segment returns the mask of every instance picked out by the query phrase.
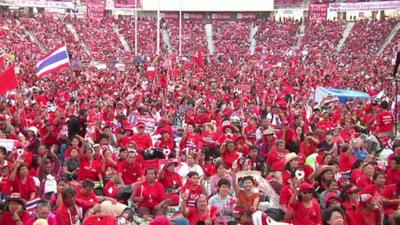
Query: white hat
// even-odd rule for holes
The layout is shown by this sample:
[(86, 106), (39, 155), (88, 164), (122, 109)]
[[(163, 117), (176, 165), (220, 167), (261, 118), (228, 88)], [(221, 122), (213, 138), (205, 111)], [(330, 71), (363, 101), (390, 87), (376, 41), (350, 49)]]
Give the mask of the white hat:
[(38, 133), (38, 129), (34, 126), (32, 126), (30, 127), (26, 130), (31, 131), (35, 134), (35, 137)]

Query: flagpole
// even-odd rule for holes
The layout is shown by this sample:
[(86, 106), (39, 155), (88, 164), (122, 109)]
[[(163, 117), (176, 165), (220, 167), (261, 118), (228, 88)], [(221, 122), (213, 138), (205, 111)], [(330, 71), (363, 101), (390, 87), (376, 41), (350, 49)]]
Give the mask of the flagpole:
[(179, 56), (183, 55), (182, 54), (182, 0), (179, 0)]
[(157, 52), (156, 52), (158, 56), (160, 53), (160, 0), (158, 0), (157, 15)]
[(137, 0), (135, 0), (135, 19), (134, 17), (135, 21), (135, 38), (134, 36), (135, 42), (134, 47), (135, 49), (134, 48), (135, 56), (139, 55), (138, 54), (138, 17), (137, 12), (138, 14), (137, 5)]

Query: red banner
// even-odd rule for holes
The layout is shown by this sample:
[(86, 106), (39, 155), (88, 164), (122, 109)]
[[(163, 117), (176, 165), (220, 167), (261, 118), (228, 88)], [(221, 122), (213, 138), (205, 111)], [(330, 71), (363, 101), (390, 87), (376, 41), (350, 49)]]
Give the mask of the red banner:
[(96, 19), (100, 19), (104, 17), (105, 11), (105, 5), (99, 2), (88, 2), (87, 5), (86, 14), (88, 18)]
[(116, 0), (114, 4), (114, 8), (141, 8), (141, 1), (139, 0)]
[(216, 20), (227, 20), (231, 19), (232, 15), (232, 13), (212, 13), (211, 15), (211, 19)]
[(202, 19), (204, 18), (204, 14), (202, 13), (184, 13), (183, 16), (184, 19)]
[(161, 13), (161, 17), (167, 19), (179, 19), (179, 13), (173, 12), (164, 12), (166, 13)]
[(253, 12), (249, 12), (247, 13), (237, 13), (237, 19), (256, 19), (257, 17), (257, 13)]
[(327, 16), (328, 4), (310, 4), (309, 11), (309, 19), (312, 20), (326, 20)]

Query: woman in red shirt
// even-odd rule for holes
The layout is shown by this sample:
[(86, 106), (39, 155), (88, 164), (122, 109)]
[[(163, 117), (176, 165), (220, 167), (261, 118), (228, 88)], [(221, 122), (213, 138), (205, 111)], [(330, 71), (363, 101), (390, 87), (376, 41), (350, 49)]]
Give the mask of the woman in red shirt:
[(358, 201), (358, 194), (360, 190), (360, 189), (355, 186), (351, 184), (348, 184), (344, 186), (340, 195), (340, 197), (342, 201), (342, 206), (345, 211), (346, 219), (348, 225), (358, 225), (358, 221), (356, 217), (356, 208), (357, 210), (359, 204)]
[(38, 189), (32, 176), (29, 176), (29, 171), (27, 166), (22, 162), (18, 160), (18, 161), (15, 162), (14, 167), (10, 175), (10, 179), (12, 186), (12, 190), (15, 194), (17, 192), (21, 194), (21, 197), (27, 200), (31, 200), (35, 199), (37, 195)]
[(314, 188), (311, 184), (307, 183), (302, 183), (299, 188), (297, 187), (297, 191), (293, 194), (289, 202), (294, 212), (293, 225), (322, 225), (322, 219), (319, 202), (313, 197), (314, 192)]
[(358, 187), (362, 189), (368, 185), (373, 184), (373, 175), (374, 175), (376, 170), (373, 164), (372, 163), (368, 163), (362, 166), (362, 173), (361, 177), (357, 180), (356, 185)]
[(366, 193), (364, 193), (360, 195), (359, 200), (360, 204), (358, 208), (356, 210), (356, 217), (359, 221), (359, 225), (380, 225), (381, 223), (381, 218), (380, 207), (377, 201), (373, 195)]
[(159, 175), (159, 180), (162, 185), (163, 183), (164, 188), (165, 188), (167, 193), (174, 192), (178, 193), (180, 188), (181, 186), (182, 188), (182, 180), (178, 173), (175, 172), (175, 167), (179, 164), (175, 161), (171, 161), (167, 163), (166, 164), (162, 170)]
[(29, 213), (25, 211), (26, 200), (22, 199), (21, 197), (17, 192), (16, 194), (12, 194), (10, 198), (8, 200), (8, 208), (9, 210), (3, 214), (0, 218), (0, 224), (3, 225), (21, 225), (26, 224), (30, 217)]
[(148, 168), (145, 173), (145, 181), (141, 185), (136, 188), (132, 198), (133, 201), (138, 203), (138, 214), (146, 220), (150, 220), (154, 218), (152, 217), (163, 215), (165, 214), (165, 209), (167, 205), (165, 192), (164, 187), (161, 183), (157, 181), (157, 174), (154, 168)]
[(234, 142), (230, 141), (226, 141), (221, 147), (221, 151), (222, 159), (225, 164), (227, 168), (231, 168), (234, 161), (238, 160), (242, 155), (241, 153), (237, 152), (235, 146)]
[(80, 161), (80, 165), (78, 181), (82, 181), (88, 179), (92, 180), (93, 181), (98, 181), (103, 182), (103, 179), (101, 171), (101, 162), (97, 160), (94, 159), (94, 153), (92, 149), (86, 149), (85, 155), (81, 156)]

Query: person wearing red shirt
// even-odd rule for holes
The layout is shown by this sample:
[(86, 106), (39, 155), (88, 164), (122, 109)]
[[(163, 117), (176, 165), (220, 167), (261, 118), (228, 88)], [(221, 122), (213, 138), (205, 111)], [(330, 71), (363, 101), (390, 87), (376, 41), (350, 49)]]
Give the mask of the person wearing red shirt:
[(139, 186), (135, 190), (132, 197), (133, 201), (138, 203), (138, 214), (143, 218), (150, 221), (153, 217), (162, 215), (165, 213), (165, 209), (167, 205), (166, 196), (165, 192), (164, 187), (161, 183), (157, 181), (157, 176), (156, 172), (154, 168), (148, 168), (145, 173), (145, 181)]
[(26, 203), (25, 199), (21, 198), (20, 194), (16, 193), (11, 195), (9, 199), (7, 200), (8, 204), (8, 211), (4, 213), (0, 219), (0, 224), (3, 225), (24, 225), (29, 221), (30, 217), (29, 213), (25, 211), (25, 207)]
[[(290, 201), (289, 200), (290, 205), (293, 209), (294, 214), (293, 217), (293, 225), (322, 225), (322, 217), (319, 204), (317, 200), (313, 198), (314, 188), (311, 184), (307, 183), (302, 183), (299, 188), (299, 190), (297, 186), (296, 189), (297, 191), (292, 195)], [(301, 200), (299, 199), (301, 195)]]
[(175, 143), (173, 139), (167, 129), (161, 129), (160, 132), (161, 136), (156, 142), (154, 146), (156, 148), (160, 151), (159, 158), (163, 158), (166, 156), (161, 152), (165, 149), (169, 149), (170, 151), (170, 153), (168, 157), (173, 157), (176, 155), (174, 151), (174, 147)]
[(194, 207), (189, 207), (187, 206), (188, 194), (183, 194), (182, 199), (183, 197), (183, 200), (180, 205), (180, 206), (183, 216), (189, 220), (189, 225), (196, 225), (200, 222), (204, 222), (206, 224), (218, 224), (218, 223), (214, 223), (218, 220), (216, 219), (217, 207), (213, 206), (212, 207), (208, 207), (208, 203), (207, 198), (205, 195), (200, 195), (198, 199), (196, 201), (196, 206)]
[(140, 154), (141, 153), (145, 150), (153, 146), (152, 140), (149, 134), (145, 133), (145, 124), (143, 123), (138, 123), (137, 125), (137, 129), (138, 133), (133, 135), (131, 140), (135, 142), (138, 150)]
[(305, 155), (306, 158), (310, 155), (317, 152), (317, 147), (319, 144), (319, 140), (315, 138), (310, 135), (308, 136), (306, 136), (304, 141), (300, 143), (299, 151), (300, 153)]
[(359, 222), (359, 225), (380, 225), (381, 223), (381, 218), (380, 207), (378, 202), (374, 196), (368, 193), (361, 193), (359, 197), (359, 200), (360, 204), (356, 211), (355, 215)]
[(257, 121), (256, 117), (251, 117), (249, 121), (249, 124), (246, 126), (245, 131), (246, 136), (247, 140), (248, 140), (253, 144), (255, 144), (257, 140), (256, 136), (257, 126)]
[(81, 156), (80, 163), (80, 167), (79, 171), (80, 171), (78, 178), (78, 181), (82, 181), (88, 179), (95, 181), (100, 181), (102, 183), (103, 179), (101, 171), (101, 162), (97, 160), (94, 159), (94, 155), (93, 150), (88, 148), (89, 149), (86, 149), (85, 155)]
[(44, 128), (40, 129), (41, 143), (49, 146), (50, 145), (56, 145), (60, 144), (58, 137), (59, 129), (57, 129), (57, 127), (49, 123), (47, 123)]
[(386, 173), (387, 177), (386, 182), (388, 184), (395, 184), (399, 182), (400, 180), (400, 156), (395, 156), (393, 159), (395, 163), (391, 164), (391, 167), (387, 169)]
[(342, 146), (342, 152), (339, 156), (339, 160), (340, 170), (342, 172), (350, 172), (354, 163), (356, 160), (353, 154), (353, 148), (351, 145), (347, 144), (346, 144)]
[(275, 148), (268, 152), (267, 159), (266, 157), (267, 169), (269, 171), (279, 172), (283, 171), (285, 164), (284, 158), (285, 160), (285, 155), (289, 153), (289, 151), (285, 149), (285, 141), (280, 139), (276, 141), (276, 145)]
[(236, 151), (235, 144), (231, 141), (227, 141), (223, 143), (221, 147), (221, 151), (222, 159), (225, 164), (227, 168), (231, 168), (233, 163), (243, 156), (242, 155), (242, 154)]
[(283, 139), (285, 142), (286, 146), (292, 146), (295, 144), (297, 144), (297, 136), (296, 132), (293, 128), (289, 127), (289, 125), (288, 121), (284, 121), (282, 128), (277, 132), (277, 138), (279, 139)]
[(21, 194), (21, 197), (27, 200), (31, 200), (35, 199), (38, 193), (38, 189), (33, 178), (33, 177), (28, 175), (29, 171), (27, 166), (22, 162), (19, 160), (15, 162), (14, 167), (11, 173), (9, 178), (12, 185), (12, 190), (13, 192), (17, 192)]
[(358, 199), (358, 194), (360, 190), (360, 189), (355, 186), (351, 184), (346, 184), (343, 188), (341, 192), (340, 197), (342, 201), (342, 206), (345, 210), (346, 218), (348, 225), (357, 225), (359, 224), (355, 214), (359, 204)]
[(137, 156), (136, 152), (133, 151), (129, 151), (128, 154), (127, 159), (118, 164), (118, 170), (117, 168), (119, 183), (124, 186), (133, 184), (140, 180), (143, 175), (143, 171), (141, 166), (137, 161)]
[(215, 132), (214, 125), (210, 123), (206, 123), (205, 125), (204, 123), (204, 130), (201, 135), (202, 146), (203, 146), (209, 149), (210, 150), (210, 154), (214, 156), (215, 155), (219, 155), (215, 153), (219, 150), (217, 149), (219, 144), (218, 141), (217, 133)]
[(200, 195), (205, 194), (207, 193), (205, 188), (200, 182), (200, 178), (198, 173), (194, 171), (187, 173), (187, 181), (185, 185), (181, 188), (181, 194), (188, 193), (187, 203), (189, 207), (195, 207), (195, 203), (197, 199)]
[(300, 180), (296, 177), (295, 172), (292, 172), (290, 175), (290, 179), (288, 180), (288, 184), (283, 186), (280, 193), (279, 203), (283, 211), (285, 212), (286, 218), (291, 218), (291, 216), (289, 213), (290, 211), (292, 215), (292, 213), (289, 203), (290, 199), (295, 192), (297, 191), (296, 188), (297, 186), (298, 188)]
[(363, 165), (362, 169), (362, 173), (361, 177), (357, 180), (356, 185), (357, 187), (362, 189), (363, 188), (370, 184), (373, 184), (372, 179), (373, 181), (373, 175), (374, 175), (376, 170), (373, 164), (369, 163), (364, 165)]
[(211, 121), (210, 116), (206, 113), (206, 109), (203, 107), (202, 107), (198, 109), (197, 113), (194, 118), (194, 123), (197, 125), (203, 125), (203, 124)]
[(164, 188), (167, 190), (167, 194), (169, 192), (173, 192), (180, 189), (181, 186), (182, 188), (182, 180), (178, 173), (175, 172), (175, 168), (178, 164), (178, 163), (174, 161), (169, 161), (171, 162), (167, 162), (162, 170), (159, 175), (159, 179), (161, 184), (163, 184)]
[(130, 124), (128, 123), (124, 125), (124, 130), (123, 137), (121, 138), (119, 142), (121, 147), (125, 147), (129, 144), (128, 143), (132, 141), (133, 137), (133, 126)]
[(384, 100), (381, 104), (382, 111), (378, 114), (376, 119), (376, 123), (378, 127), (378, 136), (381, 137), (393, 137), (394, 135), (393, 129), (394, 125), (394, 117), (392, 113), (390, 112), (389, 111), (389, 103), (385, 101)]
[(391, 220), (393, 216), (393, 215), (397, 210), (400, 205), (399, 193), (400, 189), (400, 181), (399, 183), (393, 184), (388, 185), (384, 187), (381, 197), (382, 197), (382, 201), (384, 209), (384, 215), (389, 217), (389, 220)]
[(57, 208), (56, 213), (55, 212), (56, 216), (57, 225), (69, 225), (79, 223), (81, 223), (84, 217), (83, 210), (83, 209), (77, 201), (76, 198), (76, 190), (71, 187), (68, 186), (63, 189), (62, 194), (62, 204)]
[(198, 134), (194, 133), (194, 127), (192, 124), (188, 124), (186, 128), (185, 134), (183, 136), (180, 142), (180, 148), (183, 149), (187, 148), (192, 149), (198, 149), (202, 147), (202, 143), (200, 138)]

